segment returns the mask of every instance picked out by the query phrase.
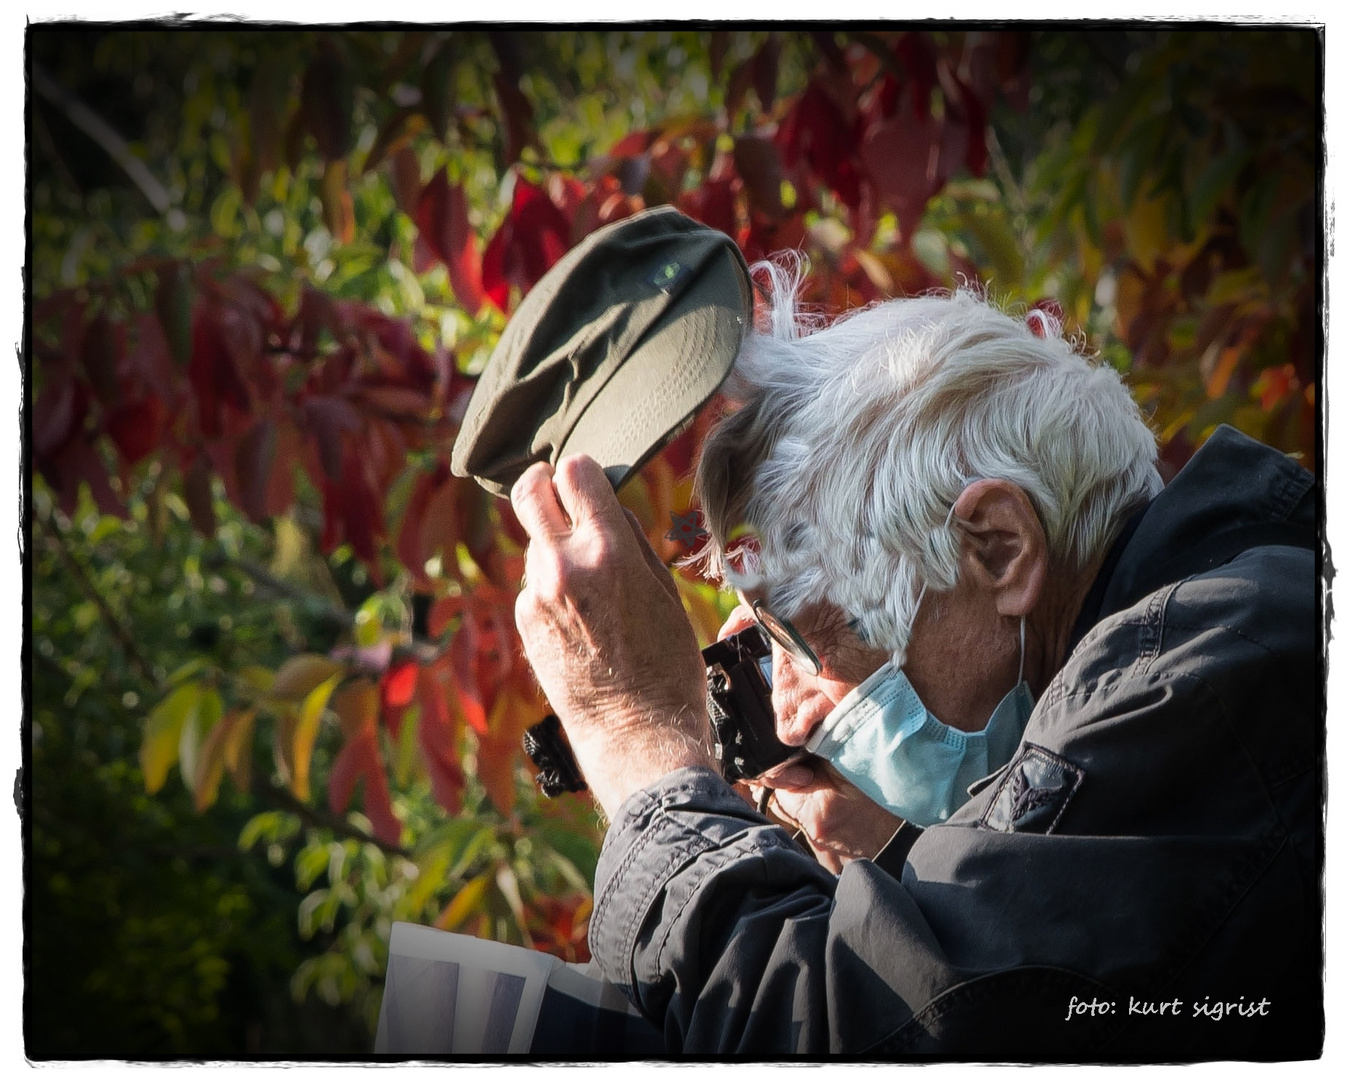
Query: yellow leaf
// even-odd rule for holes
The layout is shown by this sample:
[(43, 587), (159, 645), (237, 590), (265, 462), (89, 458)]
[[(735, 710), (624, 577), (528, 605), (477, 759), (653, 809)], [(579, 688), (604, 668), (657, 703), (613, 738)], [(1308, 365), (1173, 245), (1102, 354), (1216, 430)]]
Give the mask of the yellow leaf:
[(309, 769), (320, 721), (329, 699), (342, 675), (338, 672), (310, 691), (300, 708), (293, 733), (290, 759), (291, 773), (291, 789), (297, 798), (306, 802), (309, 797)]
[(293, 772), (293, 753), (294, 735), (298, 720), (298, 711), (294, 708), (285, 708), (279, 712), (277, 719), (277, 728), (273, 742), (273, 754), (276, 770), (283, 783), (291, 785)]
[(304, 699), (319, 685), (344, 671), (343, 666), (327, 657), (315, 654), (302, 654), (287, 660), (276, 673), (271, 693), (278, 699), (297, 701)]
[(263, 695), (271, 694), (277, 673), (262, 665), (247, 665), (237, 672), (237, 678), (249, 688)]
[(690, 581), (681, 574), (675, 572), (674, 577), (685, 609), (696, 633), (699, 644), (703, 648), (715, 641), (723, 620), (714, 601), (715, 588), (711, 586)]
[(152, 710), (146, 722), (139, 754), (139, 760), (148, 793), (154, 794), (164, 785), (169, 767), (178, 760), (182, 729), (189, 714), (194, 710), (202, 688), (196, 683), (184, 683), (176, 688)]
[(436, 927), (443, 930), (453, 930), (479, 907), (494, 876), (489, 868), (475, 877), (463, 886), (441, 913), (434, 923)]
[(225, 766), (229, 765), (232, 774), (236, 775), (240, 738), (240, 732), (251, 729), (253, 710), (242, 712), (232, 712), (225, 715), (209, 732), (197, 756), (196, 774), (193, 788), (195, 809), (200, 812), (212, 805), (218, 797), (218, 790)]
[(1140, 266), (1149, 274), (1153, 269), (1157, 258), (1165, 254), (1171, 244), (1168, 204), (1173, 197), (1167, 192), (1152, 198), (1137, 201), (1123, 223), (1128, 251)]
[(414, 917), (418, 916), (437, 888), (442, 885), (449, 867), (449, 853), (447, 845), (441, 845), (416, 861), (419, 873), (415, 882), (405, 895), (405, 910)]
[(256, 710), (250, 708), (241, 713), (239, 721), (230, 729), (225, 740), (225, 764), (237, 789), (244, 792), (250, 790), (251, 758), (251, 738), (254, 726)]
[(347, 742), (366, 727), (377, 723), (379, 704), (378, 689), (369, 678), (361, 677), (347, 684), (333, 695), (331, 708), (340, 721), (344, 738)]
[(1207, 293), (1206, 302), (1213, 307), (1244, 300), (1264, 298), (1268, 292), (1258, 266), (1228, 271), (1218, 274), (1211, 283)]
[(192, 710), (185, 719), (181, 730), (179, 746), (179, 759), (180, 773), (187, 789), (194, 793), (198, 775), (198, 753), (212, 731), (219, 723), (223, 710), (223, 703), (217, 690), (208, 687), (202, 689)]
[(495, 879), (497, 887), (504, 898), (520, 930), (526, 946), (532, 947), (532, 939), (527, 928), (526, 917), (516, 875), (507, 863), (503, 863), (498, 866)]

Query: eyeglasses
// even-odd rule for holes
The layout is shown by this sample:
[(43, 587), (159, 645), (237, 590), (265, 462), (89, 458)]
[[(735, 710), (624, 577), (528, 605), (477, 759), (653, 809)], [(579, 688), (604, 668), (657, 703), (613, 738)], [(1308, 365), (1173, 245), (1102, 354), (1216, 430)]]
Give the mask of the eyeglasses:
[[(820, 675), (822, 667), (818, 657), (799, 632), (789, 621), (774, 614), (762, 600), (756, 600), (749, 605), (757, 624), (765, 634), (808, 674)], [(741, 595), (741, 600), (747, 604), (747, 600)]]

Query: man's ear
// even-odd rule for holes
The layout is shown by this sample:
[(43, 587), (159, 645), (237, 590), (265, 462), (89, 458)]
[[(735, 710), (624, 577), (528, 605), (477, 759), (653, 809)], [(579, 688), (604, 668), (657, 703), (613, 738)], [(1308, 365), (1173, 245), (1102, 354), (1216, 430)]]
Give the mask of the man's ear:
[(954, 517), (963, 536), (961, 548), (961, 574), (978, 586), (994, 593), (998, 614), (1017, 618), (1026, 615), (1036, 606), (1046, 583), (1048, 562), (1046, 538), (1041, 522), (1026, 493), (1018, 486), (1003, 479), (977, 480), (963, 491), (954, 504)]

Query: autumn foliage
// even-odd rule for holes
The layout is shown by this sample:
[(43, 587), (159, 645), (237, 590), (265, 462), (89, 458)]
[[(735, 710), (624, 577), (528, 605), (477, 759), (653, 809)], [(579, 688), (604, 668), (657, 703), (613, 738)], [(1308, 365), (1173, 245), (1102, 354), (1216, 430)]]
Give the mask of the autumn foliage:
[[(243, 207), (260, 206), (281, 175), (306, 176), (335, 246), (383, 227), (363, 218), (355, 192), (382, 185), (415, 239), (387, 251), (421, 276), (443, 266), (460, 330), (449, 338), (419, 315), (330, 292), (296, 267), (266, 268), (205, 237), (192, 256), (144, 255), (101, 277), (36, 297), (31, 313), (37, 388), (32, 407), (32, 464), (69, 515), (83, 487), (103, 513), (120, 514), (137, 471), (159, 462), (205, 537), (215, 534), (221, 497), (261, 528), (311, 505), (321, 552), (351, 551), (375, 589), (399, 594), (421, 613), (411, 624), (358, 618), (336, 650), (292, 656), (278, 667), (185, 673), (149, 712), (139, 759), (151, 792), (178, 766), (202, 810), (215, 801), (224, 774), (247, 789), (253, 739), (272, 743), (276, 776), (301, 803), (323, 799), (336, 816), (358, 807), (387, 851), (405, 851), (397, 788), (421, 777), (446, 816), (460, 815), (470, 774), (507, 818), (520, 798), (521, 733), (546, 712), (521, 653), (512, 614), (525, 540), (506, 503), (449, 474), (449, 453), (484, 351), (519, 300), (564, 253), (599, 226), (665, 202), (733, 236), (750, 260), (797, 248), (812, 262), (808, 300), (827, 312), (968, 281), (1020, 305), (1051, 304), (1072, 332), (1094, 333), (1104, 359), (1128, 370), (1161, 435), (1167, 462), (1177, 467), (1217, 422), (1232, 421), (1314, 465), (1317, 340), (1315, 174), (1300, 151), (1306, 108), (1267, 109), (1259, 86), (1275, 82), (1312, 105), (1313, 89), (1263, 61), (1234, 73), (1219, 44), (1172, 43), (1188, 65), (1177, 73), (1161, 48), (1126, 83), (1129, 100), (1093, 109), (1018, 180), (994, 173), (995, 118), (1026, 109), (1036, 70), (1027, 32), (840, 31), (759, 34), (747, 53), (724, 31), (703, 36), (716, 94), (699, 114), (661, 117), (566, 165), (550, 159), (530, 97), (537, 87), (509, 33), (406, 33), (379, 50), (357, 35), (322, 34), (290, 53), (293, 65), (257, 64), (238, 102), (228, 168)], [(493, 932), (474, 915), (486, 890), (497, 890), (533, 944), (583, 956), (584, 893), (523, 895), (504, 862), (477, 875), (441, 910), (440, 924)], [(705, 420), (658, 457), (623, 494), (666, 562), (686, 553), (669, 524), (692, 507), (688, 472)], [(701, 638), (712, 638), (721, 615), (713, 592), (681, 571), (679, 584)], [(488, 141), (501, 184), (488, 193), (458, 156)], [(477, 101), (456, 94), (470, 45), (484, 90)], [(331, 743), (330, 768), (315, 776), (315, 745)], [(410, 747), (415, 767), (399, 780), (392, 759)], [(1163, 114), (1164, 101), (1187, 101), (1195, 116)]]

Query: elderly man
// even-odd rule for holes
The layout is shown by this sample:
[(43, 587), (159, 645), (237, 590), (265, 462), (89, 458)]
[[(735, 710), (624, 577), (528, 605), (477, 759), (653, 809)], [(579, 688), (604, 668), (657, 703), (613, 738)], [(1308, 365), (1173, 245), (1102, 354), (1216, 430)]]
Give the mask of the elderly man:
[(532, 465), (512, 488), (513, 507), (531, 539), (516, 617), (528, 657), (610, 826), (599, 866), (589, 941), (597, 964), (662, 1029), (671, 1052), (1082, 1059), (1313, 1056), (1323, 1045), (1319, 900), (1322, 708), (1316, 664), (1314, 485), (1305, 469), (1228, 429), (1220, 429), (1166, 489), (1156, 471), (1154, 439), (1114, 371), (1080, 358), (1043, 316), (1017, 321), (969, 294), (888, 301), (810, 333), (793, 307), (794, 283), (768, 268), (775, 280), (769, 333), (749, 333), (724, 391), (734, 404), (705, 443), (696, 483), (711, 536), (709, 563), (745, 601), (726, 631), (758, 618), (774, 638), (772, 698), (779, 738), (806, 753), (766, 778), (775, 817), (800, 825), (812, 855), (722, 780), (711, 749), (702, 658), (671, 578), (617, 502), (603, 470), (585, 455)]

